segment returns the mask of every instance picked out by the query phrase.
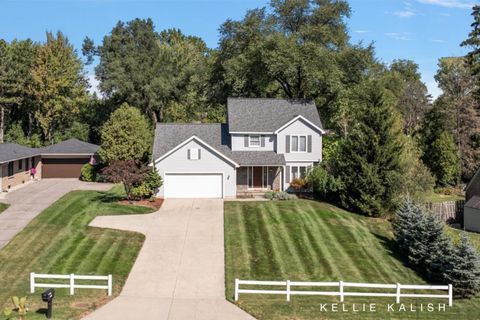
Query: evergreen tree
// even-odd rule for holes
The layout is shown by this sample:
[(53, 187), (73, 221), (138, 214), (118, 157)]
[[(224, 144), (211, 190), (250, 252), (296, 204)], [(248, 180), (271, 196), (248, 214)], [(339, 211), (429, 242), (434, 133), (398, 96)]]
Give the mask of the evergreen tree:
[(480, 102), (480, 5), (475, 5), (472, 10), (472, 15), (474, 20), (472, 24), (471, 23), (472, 30), (469, 34), (469, 38), (462, 42), (460, 46), (466, 46), (472, 49), (467, 55), (467, 62), (472, 74), (475, 78), (476, 82), (476, 97), (478, 102)]
[(350, 209), (369, 216), (380, 216), (395, 208), (401, 181), (401, 156), (403, 152), (403, 144), (401, 138), (401, 123), (391, 103), (384, 99), (383, 88), (376, 83), (370, 83), (358, 92), (359, 98), (358, 102), (359, 108), (356, 114), (356, 124), (339, 148), (339, 153), (334, 166), (335, 170), (334, 175), (340, 179), (344, 187), (339, 192), (342, 205)]
[(478, 253), (474, 247), (470, 243), (467, 235), (463, 232), (459, 243), (455, 248), (452, 256), (447, 265), (445, 273), (445, 279), (448, 283), (453, 285), (454, 291), (456, 295), (463, 298), (467, 298), (471, 297), (480, 290), (480, 258)]
[(148, 161), (152, 138), (150, 127), (148, 120), (140, 113), (139, 109), (132, 107), (125, 103), (116, 110), (110, 117), (103, 127), (101, 133), (101, 144), (98, 152), (100, 157), (105, 164), (109, 164), (113, 161), (122, 160), (140, 160), (144, 162)]
[(419, 222), (420, 215), (418, 206), (415, 205), (409, 197), (402, 203), (402, 204), (396, 212), (394, 221), (393, 222), (393, 226), (395, 238), (398, 247), (402, 253), (407, 254), (413, 240), (412, 234), (412, 230), (414, 230)]

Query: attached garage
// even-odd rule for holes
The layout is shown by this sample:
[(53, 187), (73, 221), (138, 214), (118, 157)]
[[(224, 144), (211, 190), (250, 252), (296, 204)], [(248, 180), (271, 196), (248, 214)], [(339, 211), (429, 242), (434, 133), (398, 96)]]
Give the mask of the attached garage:
[(165, 173), (165, 183), (164, 198), (223, 198), (223, 175), (220, 173), (197, 173), (199, 174), (191, 173)]
[(82, 166), (90, 161), (90, 157), (78, 158), (45, 158), (45, 156), (42, 160), (42, 178), (80, 178)]

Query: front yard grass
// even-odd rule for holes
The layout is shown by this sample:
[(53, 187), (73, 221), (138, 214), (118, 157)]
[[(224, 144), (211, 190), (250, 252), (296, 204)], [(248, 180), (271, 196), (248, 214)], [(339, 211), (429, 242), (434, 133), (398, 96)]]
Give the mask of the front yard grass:
[[(334, 281), (342, 280), (351, 282), (421, 284), (427, 283), (415, 271), (406, 266), (400, 257), (396, 255), (393, 244), (393, 236), (390, 223), (382, 219), (369, 218), (353, 214), (328, 204), (305, 200), (289, 201), (249, 202), (225, 202), (225, 213), (226, 297), (233, 302), (234, 292), (234, 279), (261, 280)], [(339, 303), (339, 298), (323, 296), (292, 296), (290, 304), (284, 295), (260, 295), (242, 294), (237, 304), (259, 319), (479, 319), (480, 298), (468, 300), (454, 300), (453, 308), (449, 308), (447, 299), (403, 298), (401, 302), (410, 307), (411, 302), (418, 311), (421, 303), (446, 303), (446, 312), (388, 312), (386, 303), (395, 303), (395, 298), (377, 298), (345, 297), (345, 305), (350, 312), (320, 312), (320, 303)], [(352, 312), (352, 304), (372, 303), (377, 302), (376, 312)], [(324, 290), (335, 290), (333, 287)], [(345, 291), (355, 291), (350, 288)]]
[(108, 297), (105, 290), (77, 289), (74, 296), (68, 296), (68, 289), (56, 289), (56, 296), (54, 300), (54, 319), (78, 319), (84, 314), (101, 306), (120, 293), (144, 240), (144, 236), (137, 233), (88, 227), (89, 222), (97, 215), (134, 214), (152, 212), (151, 208), (136, 206), (126, 206), (117, 203), (122, 193), (122, 188), (118, 186), (107, 192), (85, 191), (74, 191), (64, 196), (40, 214), (0, 252), (0, 311), (6, 306), (11, 307), (10, 296), (27, 296), (27, 305), (30, 311), (26, 319), (45, 319), (44, 310), (46, 303), (42, 302), (40, 296), (42, 288), (37, 289), (35, 294), (29, 294), (29, 272), (37, 273), (113, 275), (113, 297)]
[(7, 209), (9, 205), (5, 203), (1, 202), (0, 203), (0, 213), (1, 213), (6, 209)]

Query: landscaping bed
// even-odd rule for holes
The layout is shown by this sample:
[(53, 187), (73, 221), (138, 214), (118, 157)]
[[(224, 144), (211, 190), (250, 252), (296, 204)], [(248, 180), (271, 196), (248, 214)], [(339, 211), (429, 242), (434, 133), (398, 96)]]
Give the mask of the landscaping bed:
[[(328, 204), (306, 200), (293, 200), (293, 201), (251, 202), (225, 202), (225, 250), (226, 272), (226, 297), (234, 303), (234, 279), (256, 280), (337, 281), (396, 284), (424, 284), (428, 283), (416, 272), (407, 266), (403, 260), (396, 254), (390, 222), (382, 219), (368, 218), (348, 212)], [(338, 297), (318, 296), (293, 296), (291, 302), (286, 302), (285, 295), (255, 295), (243, 294), (237, 305), (259, 319), (459, 319), (477, 319), (480, 308), (480, 297), (469, 300), (454, 300), (453, 307), (449, 309), (447, 300), (420, 298), (402, 298), (402, 302), (409, 307), (412, 303), (417, 312), (403, 311), (388, 312), (386, 303), (395, 303), (395, 298), (377, 298), (345, 297), (345, 303), (350, 312), (320, 312), (320, 303), (339, 303)], [(446, 312), (419, 312), (420, 304), (432, 303), (447, 303)], [(376, 312), (352, 312), (352, 304), (360, 305), (377, 302)]]
[(155, 198), (153, 201), (151, 200), (146, 199), (142, 200), (137, 200), (133, 201), (123, 200), (119, 201), (120, 204), (125, 205), (144, 206), (152, 208), (156, 210), (160, 209), (160, 208), (164, 201), (164, 199), (159, 198)]
[(37, 289), (36, 294), (29, 294), (29, 272), (43, 273), (91, 275), (113, 275), (113, 296), (108, 298), (106, 290), (77, 289), (74, 296), (70, 296), (67, 289), (56, 289), (56, 296), (54, 302), (54, 318), (59, 319), (77, 319), (106, 303), (119, 294), (143, 244), (144, 236), (137, 233), (88, 227), (91, 220), (100, 215), (138, 214), (152, 212), (152, 209), (142, 206), (126, 206), (118, 203), (122, 196), (122, 187), (118, 186), (107, 192), (85, 191), (74, 191), (61, 198), (39, 215), (5, 247), (0, 252), (0, 308), (11, 307), (10, 296), (27, 296), (27, 305), (30, 311), (26, 319), (45, 319), (45, 304), (40, 297), (42, 289)]

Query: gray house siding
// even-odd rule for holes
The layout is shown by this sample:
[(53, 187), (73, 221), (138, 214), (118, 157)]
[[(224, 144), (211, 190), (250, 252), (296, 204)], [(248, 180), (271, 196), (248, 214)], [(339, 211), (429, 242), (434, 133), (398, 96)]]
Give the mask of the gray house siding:
[[(165, 173), (223, 173), (224, 197), (236, 197), (236, 174), (234, 165), (212, 151), (204, 145), (192, 140), (162, 160), (155, 164), (155, 166), (162, 179), (165, 180)], [(197, 160), (188, 160), (188, 153), (190, 148), (197, 148), (201, 150), (201, 158)], [(164, 196), (164, 185), (158, 191), (157, 196), (162, 197)]]
[(275, 151), (275, 135), (269, 135), (251, 134), (257, 136), (259, 135), (264, 137), (261, 140), (261, 145), (258, 147), (248, 147), (248, 134), (231, 134), (231, 145), (232, 151)]
[(464, 207), (464, 224), (465, 230), (471, 231), (480, 232), (480, 209), (472, 208), (468, 207)]
[[(300, 119), (299, 119), (280, 131), (277, 136), (277, 152), (285, 155), (286, 162), (293, 161), (303, 161), (318, 162), (322, 160), (322, 136), (318, 131), (308, 124)], [(306, 135), (309, 140), (308, 136), (311, 136), (311, 152), (308, 152), (308, 140), (307, 142), (307, 152), (290, 152), (289, 147), (293, 144), (287, 141), (287, 136), (291, 137), (293, 135)]]

